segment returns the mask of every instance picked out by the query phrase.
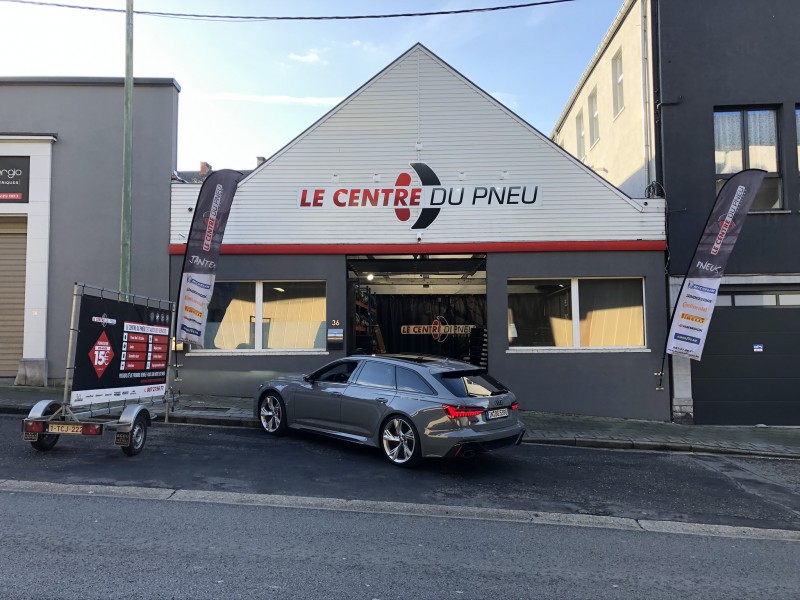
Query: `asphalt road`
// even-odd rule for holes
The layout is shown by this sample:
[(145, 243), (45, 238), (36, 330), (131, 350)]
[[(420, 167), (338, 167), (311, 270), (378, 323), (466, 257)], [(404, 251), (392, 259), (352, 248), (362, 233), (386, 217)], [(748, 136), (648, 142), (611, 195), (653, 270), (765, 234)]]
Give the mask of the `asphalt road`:
[(213, 491), (294, 496), (531, 511), (779, 529), (800, 530), (800, 461), (732, 458), (722, 456), (656, 452), (608, 451), (550, 446), (523, 445), (473, 459), (427, 461), (420, 469), (408, 470), (392, 466), (373, 449), (306, 434), (292, 434), (284, 438), (269, 438), (258, 430), (157, 424), (151, 428), (144, 452), (130, 459), (114, 446), (111, 433), (97, 439), (63, 436), (52, 452), (38, 453), (20, 438), (21, 417), (0, 417), (0, 480), (6, 480)]
[(739, 598), (796, 599), (800, 581), (797, 563), (800, 542), (742, 539), (488, 521), (234, 505), (215, 503), (0, 492), (3, 532), (0, 542), (0, 593), (5, 600), (36, 598), (73, 599), (156, 599), (348, 598), (370, 600), (401, 598), (442, 599), (532, 598), (673, 599), (729, 600)]

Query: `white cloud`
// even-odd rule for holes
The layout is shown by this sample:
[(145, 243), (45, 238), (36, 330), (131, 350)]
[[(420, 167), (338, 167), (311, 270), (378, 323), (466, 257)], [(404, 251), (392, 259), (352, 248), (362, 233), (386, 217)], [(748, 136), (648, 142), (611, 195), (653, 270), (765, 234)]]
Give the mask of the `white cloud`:
[(386, 49), (384, 45), (375, 44), (370, 42), (366, 42), (359, 40), (354, 40), (349, 44), (350, 46), (361, 50), (369, 54), (374, 54), (383, 55), (386, 53)]
[(215, 93), (207, 96), (214, 100), (219, 100), (249, 102), (276, 105), (299, 105), (321, 107), (332, 107), (341, 102), (345, 98), (341, 97), (301, 97), (281, 95), (267, 96), (236, 93)]
[(512, 110), (516, 110), (519, 105), (518, 100), (518, 96), (515, 94), (506, 93), (502, 92), (490, 92), (490, 95), (507, 107)]
[(317, 64), (326, 65), (329, 63), (322, 58), (320, 49), (309, 49), (306, 54), (300, 55), (293, 53), (289, 54), (288, 58), (295, 61), (310, 64)]

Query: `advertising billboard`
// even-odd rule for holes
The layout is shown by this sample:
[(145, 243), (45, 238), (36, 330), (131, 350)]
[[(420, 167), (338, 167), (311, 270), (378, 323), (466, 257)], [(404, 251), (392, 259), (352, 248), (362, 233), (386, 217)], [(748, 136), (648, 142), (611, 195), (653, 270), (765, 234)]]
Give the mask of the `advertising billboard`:
[(167, 367), (169, 352), (170, 326), (170, 312), (165, 303), (160, 307), (87, 295), (81, 298), (70, 405), (79, 406), (108, 401), (119, 401), (160, 396), (166, 392)]

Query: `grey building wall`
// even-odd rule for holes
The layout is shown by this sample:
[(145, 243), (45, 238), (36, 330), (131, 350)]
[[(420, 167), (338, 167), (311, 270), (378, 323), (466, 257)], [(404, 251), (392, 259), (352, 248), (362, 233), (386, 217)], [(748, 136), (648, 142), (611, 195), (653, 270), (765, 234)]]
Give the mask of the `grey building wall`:
[[(653, 374), (660, 371), (666, 334), (665, 282), (662, 252), (577, 252), (573, 253), (492, 254), (487, 257), (487, 303), (489, 342), (489, 371), (516, 393), (522, 409), (643, 419), (670, 420), (671, 404), (668, 377), (664, 377), (664, 390), (657, 391), (658, 378)], [(508, 353), (507, 326), (507, 282), (509, 278), (564, 278), (569, 277), (645, 277), (645, 351), (623, 352), (549, 352), (524, 354)]]
[[(179, 370), (180, 381), (174, 383), (174, 387), (182, 393), (202, 393), (214, 395), (253, 396), (261, 381), (270, 377), (287, 374), (306, 373), (345, 355), (344, 350), (326, 353), (282, 355), (276, 354), (246, 355), (203, 354), (197, 352), (179, 353), (178, 362), (183, 365)], [(327, 322), (338, 320), (347, 333), (347, 274), (346, 257), (342, 255), (271, 255), (241, 256), (224, 254), (220, 257), (217, 273), (217, 281), (317, 280), (326, 282), (326, 302)], [(172, 256), (171, 261), (171, 298), (177, 298), (183, 260), (183, 256)]]
[[(487, 301), (490, 372), (516, 392), (522, 409), (647, 419), (668, 420), (671, 414), (668, 377), (664, 378), (664, 391), (655, 390), (659, 379), (653, 374), (660, 370), (666, 331), (663, 256), (660, 252), (632, 252), (582, 253), (491, 254), (487, 257)], [(604, 277), (629, 277), (645, 277), (646, 349), (632, 352), (567, 352), (520, 354), (507, 354), (507, 278)], [(182, 353), (178, 355), (180, 381), (173, 385), (182, 393), (251, 396), (263, 379), (285, 374), (307, 372), (345, 355), (345, 351), (332, 351), (325, 354), (266, 354)], [(243, 256), (221, 255), (217, 280), (326, 280), (328, 322), (338, 318), (347, 331), (348, 298), (346, 256)], [(171, 297), (177, 296), (183, 256), (172, 256)]]
[[(0, 78), (0, 132), (54, 134), (58, 136), (52, 151), (52, 178), (50, 264), (48, 295), (47, 345), (48, 371), (51, 382), (64, 379), (74, 282), (82, 282), (116, 290), (119, 286), (123, 129), (123, 79), (53, 78)], [(172, 79), (136, 79), (133, 97), (133, 170), (132, 193), (131, 292), (166, 299), (169, 289), (169, 263), (167, 254), (169, 237), (171, 172), (177, 167), (177, 138), (178, 84)]]
[(800, 99), (800, 38), (797, 34), (799, 7), (797, 0), (654, 0), (659, 20), (660, 88), (655, 90), (662, 105), (659, 113), (664, 186), (669, 204), (670, 274), (684, 275), (715, 198), (715, 179), (713, 115), (715, 107), (764, 106), (778, 109), (779, 125), (780, 163), (783, 174), (784, 212), (749, 215), (726, 269), (726, 274), (773, 273), (800, 273), (800, 256), (794, 249), (800, 230), (800, 182), (798, 178), (795, 109)]

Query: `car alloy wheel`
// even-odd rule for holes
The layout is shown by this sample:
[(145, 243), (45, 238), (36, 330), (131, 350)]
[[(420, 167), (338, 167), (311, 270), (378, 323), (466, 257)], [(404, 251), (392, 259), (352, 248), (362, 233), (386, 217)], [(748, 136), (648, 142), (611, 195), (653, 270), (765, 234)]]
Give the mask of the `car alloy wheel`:
[(273, 435), (282, 435), (286, 430), (284, 405), (282, 399), (276, 394), (271, 393), (264, 396), (261, 401), (259, 411), (259, 415), (262, 426), (266, 433)]
[(412, 424), (404, 417), (396, 416), (384, 423), (382, 430), (382, 447), (385, 455), (393, 464), (401, 466), (410, 466), (418, 461), (420, 454), (416, 433)]

